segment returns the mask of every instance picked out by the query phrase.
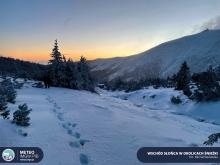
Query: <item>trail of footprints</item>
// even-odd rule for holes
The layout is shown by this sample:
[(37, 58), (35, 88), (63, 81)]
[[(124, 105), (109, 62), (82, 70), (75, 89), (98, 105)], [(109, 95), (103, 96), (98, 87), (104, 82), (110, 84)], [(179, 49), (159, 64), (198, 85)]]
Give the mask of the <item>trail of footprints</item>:
[[(73, 141), (70, 141), (68, 145), (72, 148), (74, 149), (76, 148), (81, 149), (79, 148), (83, 149), (83, 148), (88, 141), (89, 143), (89, 140), (83, 139), (81, 139), (81, 134), (78, 132), (74, 131), (74, 129), (77, 125), (76, 123), (66, 122), (64, 119), (63, 114), (65, 113), (59, 112), (61, 108), (57, 104), (52, 98), (48, 96), (47, 98), (46, 98), (49, 103), (53, 104), (53, 111), (56, 115), (58, 120), (61, 122), (62, 122), (62, 126), (66, 131), (69, 136), (73, 137)], [(81, 152), (79, 156), (79, 160), (81, 164), (81, 165), (85, 165), (89, 164), (89, 159), (87, 155), (82, 153)]]

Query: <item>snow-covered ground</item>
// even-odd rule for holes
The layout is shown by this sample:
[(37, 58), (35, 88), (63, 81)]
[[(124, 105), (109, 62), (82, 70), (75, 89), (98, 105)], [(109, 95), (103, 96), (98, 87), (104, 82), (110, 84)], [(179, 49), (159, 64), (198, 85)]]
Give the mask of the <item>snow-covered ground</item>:
[[(10, 105), (11, 113), (15, 110), (19, 104), (27, 103), (32, 110), (30, 115), (31, 119), (31, 125), (26, 128), (18, 127), (5, 120), (0, 119), (1, 131), (0, 142), (0, 146), (33, 146), (42, 148), (44, 152), (44, 159), (38, 164), (43, 165), (108, 165), (141, 165), (142, 163), (137, 160), (136, 155), (137, 151), (140, 147), (173, 146), (201, 146), (210, 134), (220, 131), (220, 125), (210, 122), (202, 122), (196, 118), (201, 117), (205, 118), (208, 112), (206, 107), (213, 108), (213, 111), (217, 112), (218, 103), (212, 103), (204, 105), (198, 105), (190, 101), (181, 94), (171, 89), (156, 89), (150, 88), (129, 93), (119, 92), (107, 92), (99, 89), (99, 95), (84, 91), (79, 91), (61, 88), (53, 88), (47, 89), (33, 88), (30, 84), (26, 84), (23, 88), (18, 91), (17, 101), (15, 105)], [(173, 105), (170, 101), (171, 95), (180, 95), (183, 100), (183, 104), (179, 105)], [(217, 116), (209, 114), (206, 121), (218, 122)], [(22, 137), (21, 132), (29, 133), (27, 137)], [(197, 116), (201, 107), (201, 116)]]
[[(176, 91), (172, 88), (164, 88), (154, 89), (153, 87), (149, 87), (149, 88), (136, 91), (128, 93), (122, 92), (111, 92), (101, 91), (111, 96), (125, 100), (128, 100), (136, 105), (136, 106), (141, 107), (144, 109), (151, 110), (155, 111), (156, 110), (172, 113), (178, 115), (185, 115), (189, 117), (193, 118), (202, 122), (208, 122), (213, 124), (220, 125), (220, 109), (219, 111), (220, 105), (220, 101), (213, 102), (197, 103), (193, 101), (188, 99), (181, 91)], [(182, 103), (177, 105), (173, 104), (170, 100), (172, 96), (179, 96), (181, 99)]]

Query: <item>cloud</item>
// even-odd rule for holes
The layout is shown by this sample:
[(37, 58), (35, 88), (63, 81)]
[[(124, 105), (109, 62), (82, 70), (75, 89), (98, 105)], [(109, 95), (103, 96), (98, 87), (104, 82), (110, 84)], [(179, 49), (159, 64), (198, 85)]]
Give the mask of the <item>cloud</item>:
[(193, 32), (198, 32), (203, 31), (207, 29), (216, 30), (216, 29), (220, 29), (220, 16), (218, 16), (214, 18), (209, 20), (210, 21), (204, 22), (202, 25), (198, 25), (194, 27)]
[(215, 18), (208, 21), (204, 23), (201, 27), (201, 29), (208, 29), (206, 28), (211, 29), (220, 29), (220, 16), (219, 16), (215, 17)]

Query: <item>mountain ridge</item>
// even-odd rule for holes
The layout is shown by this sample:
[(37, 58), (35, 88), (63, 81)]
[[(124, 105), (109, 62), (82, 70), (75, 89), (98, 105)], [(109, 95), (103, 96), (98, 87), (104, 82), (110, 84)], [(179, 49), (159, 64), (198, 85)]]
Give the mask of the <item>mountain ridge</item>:
[(90, 62), (90, 66), (92, 70), (93, 75), (95, 75), (98, 80), (103, 81), (111, 81), (120, 77), (121, 78), (126, 81), (134, 80), (138, 80), (146, 78), (158, 78), (156, 77), (164, 78), (173, 74), (177, 72), (180, 66), (183, 61), (187, 61), (193, 73), (194, 72), (199, 72), (204, 70), (210, 65), (216, 66), (216, 65), (220, 64), (220, 30), (206, 30), (199, 33), (187, 36), (186, 36), (163, 43), (155, 47), (141, 53), (130, 56), (124, 57), (116, 57), (108, 59), (98, 59)]

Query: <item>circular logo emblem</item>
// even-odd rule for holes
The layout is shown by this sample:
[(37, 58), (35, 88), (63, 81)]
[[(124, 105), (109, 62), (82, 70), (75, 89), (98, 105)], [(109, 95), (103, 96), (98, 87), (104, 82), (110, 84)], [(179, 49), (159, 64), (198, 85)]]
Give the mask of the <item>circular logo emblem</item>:
[(14, 160), (15, 156), (15, 152), (11, 149), (5, 149), (2, 153), (2, 158), (6, 161), (10, 162), (10, 161)]

